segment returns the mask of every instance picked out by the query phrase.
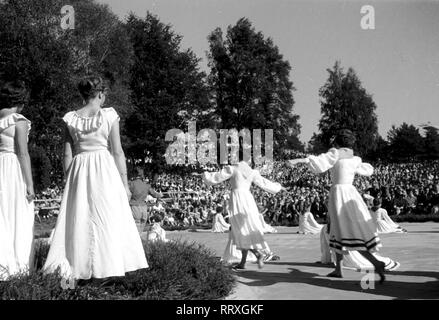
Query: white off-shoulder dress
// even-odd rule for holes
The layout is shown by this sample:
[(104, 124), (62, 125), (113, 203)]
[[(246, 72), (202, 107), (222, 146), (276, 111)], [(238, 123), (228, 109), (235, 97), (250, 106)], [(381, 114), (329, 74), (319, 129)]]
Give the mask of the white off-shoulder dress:
[(404, 231), (403, 229), (390, 218), (387, 212), (388, 211), (383, 208), (379, 208), (376, 210), (371, 210), (371, 215), (374, 220), (376, 224), (378, 234), (379, 233), (403, 233)]
[(209, 185), (217, 184), (229, 180), (232, 188), (229, 201), (229, 210), (232, 240), (238, 250), (246, 249), (265, 250), (269, 247), (264, 239), (264, 227), (259, 216), (259, 211), (253, 196), (250, 191), (250, 187), (253, 183), (265, 190), (272, 193), (276, 193), (280, 191), (282, 187), (279, 183), (274, 183), (262, 177), (257, 170), (252, 170), (247, 163), (243, 161), (233, 166), (227, 166), (219, 172), (213, 173), (205, 172), (203, 176), (204, 182)]
[(211, 231), (215, 233), (223, 233), (229, 230), (230, 226), (225, 220), (222, 214), (220, 213), (216, 213), (213, 220), (212, 230)]
[(26, 197), (26, 186), (21, 167), (16, 152), (16, 146), (15, 139), (17, 122), (22, 121), (26, 122), (30, 131), (31, 122), (18, 113), (14, 113), (0, 119), (0, 281), (5, 280), (14, 275), (27, 272), (31, 269), (32, 263), (33, 234), (34, 218), (34, 205), (33, 201), (28, 201)]
[(316, 234), (320, 233), (321, 229), (322, 229), (323, 225), (320, 225), (315, 219), (312, 213), (308, 211), (309, 212), (305, 212), (299, 216), (299, 231), (297, 232), (304, 234)]
[[(342, 267), (348, 269), (352, 269), (358, 271), (370, 270), (374, 270), (374, 266), (365, 258), (357, 251), (349, 251), (343, 258)], [(324, 226), (321, 230), (320, 236), (321, 252), (321, 263), (326, 264), (335, 263), (336, 259), (334, 252), (330, 250), (329, 244), (328, 225), (324, 225)], [(385, 270), (390, 271), (395, 271), (400, 267), (400, 263), (389, 258), (381, 256), (377, 252), (373, 253), (374, 257), (385, 264)]]
[(373, 252), (382, 246), (377, 234), (375, 223), (372, 218), (367, 207), (358, 191), (353, 185), (354, 178), (356, 174), (365, 176), (369, 176), (373, 174), (373, 167), (367, 163), (363, 163), (361, 157), (353, 156), (352, 149), (342, 148), (340, 149), (332, 148), (327, 152), (318, 156), (309, 156), (307, 159), (308, 166), (315, 173), (322, 173), (330, 170), (332, 184), (329, 196), (328, 211), (331, 223), (329, 237), (330, 247), (337, 252), (345, 254), (349, 251), (356, 251), (365, 250)]
[(112, 126), (120, 118), (113, 108), (101, 109), (94, 117), (87, 118), (81, 117), (74, 111), (66, 114), (63, 119), (67, 126), (74, 143), (74, 158), (68, 171), (66, 184), (50, 250), (44, 268), (45, 272), (54, 272), (59, 267), (62, 276), (78, 279), (103, 278), (114, 276), (124, 276), (126, 272), (132, 271), (148, 267), (142, 243), (134, 221), (126, 192), (114, 159), (109, 150), (111, 149), (109, 138)]

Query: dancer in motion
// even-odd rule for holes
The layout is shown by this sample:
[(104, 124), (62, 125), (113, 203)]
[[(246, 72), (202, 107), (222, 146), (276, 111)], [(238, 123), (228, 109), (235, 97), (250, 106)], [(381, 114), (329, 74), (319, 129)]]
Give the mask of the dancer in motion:
[(0, 90), (0, 281), (5, 280), (11, 276), (21, 273), (28, 272), (32, 264), (32, 251), (34, 216), (34, 192), (31, 169), (30, 159), (28, 151), (28, 136), (31, 124), (25, 117), (20, 114), (26, 102), (28, 96), (23, 82), (16, 81), (3, 83)]
[(77, 111), (68, 112), (63, 119), (66, 124), (65, 143), (64, 168), (67, 180), (51, 247), (44, 268), (45, 272), (55, 272), (59, 267), (62, 277), (77, 279), (104, 278), (122, 276), (127, 272), (148, 267), (140, 237), (130, 209), (129, 200), (130, 196), (125, 159), (121, 146), (119, 131), (119, 116), (113, 108), (101, 108), (105, 100), (106, 89), (101, 78), (91, 77), (83, 80), (79, 83), (78, 88), (85, 102), (85, 106)]
[[(342, 263), (342, 267), (348, 269), (353, 269), (358, 271), (369, 270), (373, 270), (374, 266), (357, 251), (349, 251), (348, 254), (344, 255)], [(331, 264), (336, 261), (335, 253), (331, 251), (329, 244), (329, 235), (330, 223), (328, 218), (328, 223), (323, 227), (320, 234), (321, 258), (320, 262), (323, 264)], [(377, 259), (385, 264), (385, 271), (395, 271), (400, 267), (400, 263), (389, 258), (381, 256), (376, 253), (372, 253)]]
[(278, 183), (274, 183), (262, 177), (258, 171), (252, 169), (246, 162), (242, 161), (236, 165), (230, 166), (226, 166), (219, 172), (214, 173), (206, 172), (203, 175), (203, 179), (206, 184), (211, 185), (220, 183), (230, 179), (232, 189), (229, 202), (229, 209), (232, 239), (237, 249), (242, 251), (242, 257), (241, 261), (234, 269), (244, 269), (247, 257), (248, 251), (250, 251), (256, 256), (259, 268), (262, 268), (264, 264), (264, 255), (261, 251), (269, 249), (264, 239), (263, 227), (259, 217), (259, 212), (255, 201), (250, 191), (250, 187), (253, 183), (268, 192), (275, 193), (285, 189)]
[(334, 139), (334, 147), (327, 152), (318, 156), (310, 156), (306, 158), (290, 160), (289, 164), (293, 166), (299, 163), (306, 163), (311, 170), (317, 174), (330, 170), (331, 174), (332, 186), (330, 190), (328, 210), (331, 223), (329, 237), (330, 246), (336, 253), (336, 269), (327, 276), (343, 278), (342, 265), (343, 255), (351, 251), (359, 251), (374, 267), (380, 278), (380, 282), (385, 281), (384, 270), (384, 263), (376, 259), (372, 253), (382, 246), (376, 232), (375, 224), (361, 196), (352, 184), (356, 174), (367, 176), (373, 175), (373, 167), (367, 163), (363, 163), (360, 157), (355, 156), (352, 149), (355, 143), (355, 137), (351, 131), (345, 129), (339, 131)]

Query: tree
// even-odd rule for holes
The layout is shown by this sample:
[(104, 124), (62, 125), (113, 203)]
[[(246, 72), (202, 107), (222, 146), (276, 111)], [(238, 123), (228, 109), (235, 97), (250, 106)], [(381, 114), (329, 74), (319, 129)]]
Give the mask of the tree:
[(132, 92), (131, 97), (135, 110), (127, 120), (125, 134), (127, 138), (127, 152), (130, 159), (144, 161), (149, 160), (160, 169), (165, 160), (164, 156), (168, 142), (165, 142), (165, 136), (167, 131), (174, 128), (186, 131), (188, 120), (194, 120), (210, 109), (209, 97), (205, 79), (205, 73), (200, 71), (198, 66), (199, 60), (191, 50), (181, 50), (180, 45), (182, 37), (174, 33), (170, 25), (164, 24), (155, 16), (148, 12), (145, 18), (140, 18), (131, 13), (127, 20), (127, 28), (134, 51), (134, 63), (131, 69), (130, 88)]
[(297, 137), (300, 132), (299, 116), (292, 113), (294, 102), (292, 91), (295, 90), (289, 76), (291, 69), (289, 62), (284, 60), (278, 49), (270, 38), (265, 38), (261, 32), (256, 32), (250, 21), (243, 17), (233, 26), (229, 26), (224, 40), (221, 28), (215, 29), (208, 37), (210, 49), (208, 54), (210, 71), (209, 82), (215, 107), (215, 113), (219, 119), (221, 128), (228, 129), (274, 129), (274, 155), (280, 155), (283, 149), (298, 148), (303, 149), (303, 145)]
[(425, 155), (427, 159), (439, 159), (439, 129), (433, 126), (427, 125), (429, 126), (424, 126), (425, 133), (424, 144)]
[(380, 136), (378, 136), (378, 138), (376, 142), (376, 148), (372, 151), (368, 155), (371, 160), (378, 161), (386, 161), (390, 159), (390, 151), (389, 144), (385, 139)]
[(321, 99), (321, 110), (322, 116), (319, 122), (319, 131), (309, 143), (326, 149), (330, 147), (330, 141), (339, 129), (347, 128), (353, 131), (356, 136), (356, 143), (355, 148), (361, 155), (366, 156), (375, 149), (378, 137), (377, 117), (375, 112), (376, 106), (371, 96), (363, 87), (355, 71), (351, 68), (345, 73), (337, 61), (332, 69), (327, 69), (329, 76), (325, 84), (319, 91), (319, 95)]
[[(43, 147), (53, 169), (52, 181), (59, 182), (62, 176), (62, 140), (63, 134), (61, 117), (68, 111), (81, 105), (82, 101), (76, 88), (79, 79), (88, 74), (99, 74), (106, 78), (111, 86), (110, 95), (107, 100), (107, 106), (115, 106), (124, 115), (129, 108), (128, 102), (129, 92), (126, 84), (131, 56), (131, 47), (123, 25), (106, 5), (99, 4), (90, 0), (44, 0), (38, 1), (16, 0), (7, 0), (0, 3), (0, 70), (2, 70), (2, 78), (21, 78), (30, 90), (30, 101), (24, 112), (32, 122), (32, 129), (30, 133), (30, 145)], [(72, 5), (75, 10), (75, 30), (65, 30), (61, 29), (61, 8), (65, 5)]]
[(388, 133), (388, 137), (390, 153), (393, 159), (398, 161), (405, 160), (410, 160), (419, 157), (424, 151), (424, 142), (418, 128), (412, 125), (409, 125), (405, 122), (398, 128), (393, 125)]

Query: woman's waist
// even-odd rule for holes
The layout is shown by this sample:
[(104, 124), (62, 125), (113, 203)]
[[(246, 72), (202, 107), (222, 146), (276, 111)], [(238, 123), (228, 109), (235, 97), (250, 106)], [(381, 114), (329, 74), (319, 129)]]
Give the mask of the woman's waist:
[(231, 191), (234, 192), (241, 192), (243, 191), (250, 192), (250, 188), (248, 187), (232, 187)]
[(10, 156), (17, 157), (17, 153), (16, 155), (15, 151), (7, 149), (3, 150), (0, 147), (0, 156)]
[(337, 182), (333, 182), (331, 187), (338, 187), (349, 186), (353, 187), (353, 182), (349, 181), (339, 181)]
[(106, 147), (97, 147), (99, 148), (83, 149), (77, 149), (79, 150), (75, 153), (74, 157), (79, 156), (83, 156), (91, 154), (104, 153), (105, 153), (109, 154), (110, 152), (108, 148)]

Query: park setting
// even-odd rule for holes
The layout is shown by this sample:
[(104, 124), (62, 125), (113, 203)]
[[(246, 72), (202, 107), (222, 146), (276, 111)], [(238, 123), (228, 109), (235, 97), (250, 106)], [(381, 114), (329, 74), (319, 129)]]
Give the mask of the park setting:
[(0, 265), (0, 300), (345, 300), (430, 300), (439, 298), (439, 117), (439, 40), (437, 36), (439, 1), (386, 1), (276, 1), (186, 0), (140, 1), (93, 0), (0, 0)]

